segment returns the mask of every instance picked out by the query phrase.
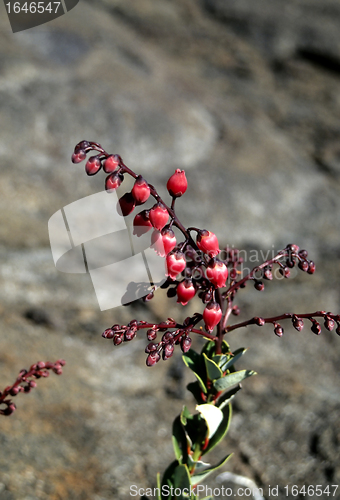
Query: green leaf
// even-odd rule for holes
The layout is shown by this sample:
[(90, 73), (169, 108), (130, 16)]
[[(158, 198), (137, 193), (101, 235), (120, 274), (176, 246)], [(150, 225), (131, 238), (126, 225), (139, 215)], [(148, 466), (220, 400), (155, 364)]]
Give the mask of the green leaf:
[(208, 440), (213, 436), (220, 425), (223, 419), (223, 413), (220, 409), (215, 406), (211, 404), (196, 405), (196, 410), (200, 413), (206, 422), (208, 429)]
[(192, 486), (194, 486), (200, 482), (204, 480), (213, 472), (225, 464), (227, 461), (232, 455), (232, 454), (225, 456), (217, 465), (211, 466), (204, 470), (197, 473), (198, 474), (194, 473), (191, 477), (191, 482)]
[(223, 419), (220, 424), (216, 431), (210, 440), (208, 445), (206, 449), (204, 450), (203, 455), (207, 453), (213, 449), (225, 436), (227, 434), (231, 419), (232, 413), (231, 405), (229, 403), (229, 405), (224, 408), (223, 408), (222, 412), (223, 416)]
[(161, 500), (170, 500), (170, 499), (169, 495), (167, 495), (163, 494), (163, 486), (168, 486), (171, 488), (173, 485), (173, 478), (175, 470), (178, 465), (178, 461), (176, 460), (171, 463), (167, 468), (164, 473), (162, 480), (161, 489), (160, 488), (161, 494)]
[(199, 383), (202, 390), (206, 395), (207, 389), (204, 381), (206, 378), (206, 369), (201, 356), (194, 351), (190, 349), (187, 353), (182, 356), (182, 358), (186, 366), (191, 369), (194, 373)]
[(223, 373), (222, 371), (216, 363), (207, 357), (208, 356), (204, 353), (203, 355), (205, 363), (206, 369), (207, 374), (209, 379), (212, 380), (212, 381), (222, 377)]
[(200, 385), (198, 381), (194, 382), (192, 382), (188, 384), (186, 388), (192, 393), (197, 403), (200, 404), (204, 403), (204, 400), (202, 399)]
[(187, 452), (187, 443), (186, 434), (184, 430), (182, 425), (180, 416), (177, 416), (173, 423), (172, 435), (172, 439), (175, 456), (179, 463), (186, 462)]
[(245, 348), (240, 348), (233, 353), (233, 357), (232, 357), (222, 366), (220, 365), (221, 370), (224, 372), (230, 368), (239, 358), (243, 356), (243, 354), (249, 349)]
[(238, 384), (246, 378), (256, 374), (257, 373), (251, 370), (242, 370), (230, 374), (226, 376), (216, 380), (213, 385), (214, 385), (214, 388), (218, 391), (223, 391), (231, 387), (236, 384)]
[(212, 358), (212, 357), (215, 352), (215, 341), (208, 341), (203, 347), (202, 352), (201, 350), (201, 355), (206, 354), (208, 358)]
[(185, 489), (189, 491), (191, 483), (190, 478), (190, 474), (187, 465), (182, 464), (184, 465), (180, 465), (175, 469), (174, 474), (174, 478), (173, 485), (174, 483), (174, 488), (178, 488), (182, 491)]
[(238, 386), (226, 392), (221, 396), (219, 398), (217, 401), (216, 405), (222, 410), (234, 397), (239, 390), (241, 389), (241, 385), (238, 385)]

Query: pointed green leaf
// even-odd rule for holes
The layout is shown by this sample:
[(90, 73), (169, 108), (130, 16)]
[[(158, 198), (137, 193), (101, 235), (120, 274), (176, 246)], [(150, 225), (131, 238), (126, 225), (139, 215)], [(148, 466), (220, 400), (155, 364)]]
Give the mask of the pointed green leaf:
[(180, 416), (177, 416), (173, 423), (172, 435), (172, 439), (175, 456), (180, 464), (186, 461), (187, 449), (187, 441), (185, 432), (182, 425)]
[(171, 488), (173, 485), (174, 474), (175, 470), (178, 465), (178, 461), (176, 460), (171, 463), (167, 468), (164, 473), (162, 480), (161, 490), (161, 500), (169, 500), (169, 495), (167, 495), (163, 494), (163, 486), (167, 486)]
[(203, 404), (204, 402), (201, 395), (201, 390), (200, 385), (198, 381), (190, 383), (189, 383), (186, 388), (192, 393), (195, 399), (198, 404)]
[(205, 363), (206, 369), (207, 374), (209, 379), (212, 380), (212, 381), (222, 377), (223, 373), (222, 371), (215, 362), (208, 358), (206, 354), (204, 353), (203, 355)]
[(206, 422), (208, 429), (208, 439), (210, 439), (215, 433), (221, 423), (223, 419), (223, 414), (221, 410), (215, 406), (211, 404), (196, 405), (196, 410), (200, 413)]
[(216, 404), (221, 410), (233, 399), (237, 392), (241, 389), (241, 385), (238, 385), (238, 386), (226, 392), (220, 397), (219, 398)]
[(232, 454), (225, 456), (218, 464), (209, 467), (209, 468), (199, 472), (198, 474), (194, 473), (191, 477), (191, 482), (192, 486), (194, 486), (200, 482), (204, 480), (213, 472), (225, 464), (227, 461), (232, 455)]
[(231, 405), (229, 403), (229, 405), (224, 408), (223, 408), (222, 412), (223, 416), (223, 419), (220, 424), (216, 431), (210, 440), (208, 445), (206, 449), (204, 450), (203, 455), (211, 451), (225, 436), (227, 434), (231, 419), (232, 413)]
[(201, 355), (206, 354), (208, 358), (212, 358), (212, 357), (215, 352), (215, 341), (208, 341), (203, 347), (202, 352), (201, 350)]
[(256, 374), (257, 373), (251, 370), (241, 370), (225, 376), (219, 379), (214, 382), (214, 388), (218, 391), (223, 391), (233, 386), (234, 385), (239, 383), (246, 378)]
[(178, 488), (182, 491), (185, 489), (189, 491), (191, 483), (190, 480), (190, 474), (187, 465), (184, 464), (182, 465), (177, 466), (174, 472), (174, 478), (173, 485), (174, 483), (174, 488)]
[(240, 348), (233, 353), (233, 357), (228, 360), (223, 366), (220, 366), (221, 370), (224, 372), (230, 368), (237, 360), (243, 356), (248, 349), (246, 348)]
[(182, 358), (187, 367), (191, 369), (194, 373), (199, 383), (202, 390), (206, 395), (207, 389), (204, 381), (206, 377), (206, 369), (201, 356), (194, 351), (190, 349), (186, 354), (182, 356)]

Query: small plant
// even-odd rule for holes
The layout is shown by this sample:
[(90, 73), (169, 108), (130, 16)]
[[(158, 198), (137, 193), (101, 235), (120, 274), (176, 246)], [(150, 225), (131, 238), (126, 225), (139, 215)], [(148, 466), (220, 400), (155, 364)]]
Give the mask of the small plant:
[[(156, 189), (140, 176), (127, 167), (120, 156), (107, 153), (98, 143), (82, 141), (75, 148), (71, 161), (78, 163), (86, 159), (88, 153), (95, 152), (87, 161), (85, 169), (88, 175), (93, 175), (103, 169), (106, 174), (105, 187), (108, 192), (116, 190), (122, 183), (126, 174), (136, 180), (131, 192), (126, 192), (119, 200), (121, 214), (125, 216), (145, 203), (152, 196), (155, 202), (151, 209), (138, 210), (133, 222), (135, 234), (140, 235), (151, 231), (151, 243), (156, 252), (165, 258), (165, 272), (167, 279), (160, 287), (167, 290), (167, 297), (176, 297), (179, 304), (184, 306), (197, 295), (202, 303), (201, 309), (182, 322), (169, 318), (157, 324), (133, 318), (127, 325), (114, 325), (103, 332), (102, 336), (113, 341), (116, 346), (131, 340), (145, 330), (148, 343), (145, 349), (147, 367), (155, 366), (161, 359), (166, 360), (172, 356), (177, 345), (182, 349), (184, 363), (194, 373), (196, 380), (187, 386), (197, 404), (197, 413), (193, 414), (185, 407), (173, 423), (173, 443), (175, 459), (157, 481), (158, 500), (198, 498), (195, 488), (210, 474), (225, 464), (231, 455), (225, 456), (220, 462), (212, 466), (201, 459), (226, 436), (231, 418), (231, 401), (241, 388), (241, 382), (256, 373), (250, 370), (236, 370), (235, 364), (247, 349), (242, 348), (232, 352), (224, 336), (229, 332), (253, 324), (260, 327), (266, 324), (271, 324), (276, 335), (281, 338), (284, 332), (281, 321), (289, 320), (297, 331), (301, 331), (307, 321), (313, 333), (319, 335), (321, 331), (320, 319), (328, 331), (334, 330), (340, 336), (340, 315), (324, 311), (298, 314), (286, 313), (271, 317), (254, 317), (242, 322), (230, 324), (230, 317), (240, 315), (240, 310), (235, 301), (238, 292), (251, 282), (257, 291), (263, 291), (265, 282), (273, 279), (273, 266), (285, 278), (289, 278), (293, 266), (311, 275), (316, 271), (314, 262), (308, 259), (308, 252), (291, 243), (276, 254), (243, 276), (241, 269), (243, 261), (238, 250), (227, 248), (221, 249), (216, 235), (207, 229), (183, 226), (175, 211), (176, 200), (187, 191), (187, 179), (183, 170), (177, 169), (167, 182), (167, 189), (172, 201), (168, 205), (159, 195)], [(191, 349), (193, 334), (202, 335), (207, 341), (200, 354)], [(147, 301), (152, 300), (156, 286), (142, 300)], [(180, 233), (180, 241), (175, 234), (174, 228)]]

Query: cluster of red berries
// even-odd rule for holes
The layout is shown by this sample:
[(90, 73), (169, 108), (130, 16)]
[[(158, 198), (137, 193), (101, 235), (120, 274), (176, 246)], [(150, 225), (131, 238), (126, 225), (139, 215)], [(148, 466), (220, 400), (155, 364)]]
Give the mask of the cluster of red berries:
[[(297, 265), (301, 270), (313, 275), (315, 271), (315, 263), (308, 258), (307, 250), (300, 250), (297, 245), (291, 244), (244, 276), (238, 268), (244, 263), (237, 249), (221, 249), (216, 235), (209, 230), (192, 227), (186, 228), (182, 225), (175, 212), (175, 201), (186, 192), (188, 185), (184, 170), (177, 169), (167, 182), (167, 189), (172, 199), (171, 207), (165, 203), (154, 188), (140, 175), (136, 174), (126, 166), (119, 155), (108, 154), (97, 142), (82, 141), (75, 148), (71, 161), (78, 163), (84, 160), (90, 151), (95, 151), (96, 155), (90, 157), (87, 161), (85, 168), (88, 175), (94, 175), (102, 168), (107, 175), (105, 185), (107, 191), (116, 190), (122, 183), (126, 174), (130, 175), (134, 180), (133, 188), (119, 198), (119, 212), (124, 216), (129, 215), (136, 207), (145, 204), (152, 196), (156, 203), (150, 208), (141, 210), (135, 215), (133, 223), (135, 235), (140, 236), (153, 229), (151, 237), (151, 245), (159, 255), (165, 258), (165, 272), (167, 279), (161, 288), (168, 288), (167, 297), (177, 297), (177, 302), (184, 306), (197, 295), (205, 306), (202, 314), (197, 313), (182, 324), (175, 323), (170, 327), (175, 330), (170, 332), (168, 324), (162, 326), (150, 325), (147, 336), (150, 341), (155, 340), (158, 333), (162, 331), (162, 338), (158, 344), (152, 343), (147, 346), (146, 351), (148, 355), (147, 363), (150, 367), (161, 358), (166, 359), (172, 356), (174, 345), (180, 344), (183, 351), (190, 348), (191, 341), (188, 335), (191, 331), (216, 341), (216, 352), (220, 352), (223, 336), (227, 332), (245, 325), (273, 323), (276, 335), (282, 336), (283, 330), (277, 320), (293, 316), (289, 315), (266, 319), (256, 318), (230, 327), (226, 325), (230, 314), (238, 315), (241, 311), (233, 302), (237, 291), (246, 286), (247, 281), (253, 281), (255, 288), (261, 292), (264, 288), (263, 280), (273, 280), (273, 266), (278, 264), (281, 275), (288, 279), (290, 275), (290, 269)], [(147, 323), (134, 320), (126, 326), (115, 325), (103, 333), (104, 338), (112, 338), (115, 345), (132, 340), (140, 328), (146, 328)], [(312, 331), (318, 332), (320, 325), (311, 315), (305, 315), (312, 323)], [(293, 325), (297, 330), (303, 326), (302, 316), (295, 316), (293, 320)], [(184, 237), (184, 241), (178, 242), (173, 228), (180, 231)], [(205, 331), (193, 328), (202, 319), (204, 323)], [(325, 323), (330, 327), (334, 318), (330, 316)], [(150, 300), (153, 296), (153, 291), (143, 299)], [(211, 334), (217, 326), (217, 336)], [(196, 237), (192, 237), (192, 232), (196, 232)], [(228, 288), (222, 293), (221, 288)]]
[(15, 411), (16, 407), (9, 397), (13, 397), (21, 393), (28, 393), (37, 386), (35, 380), (43, 377), (45, 378), (49, 376), (49, 370), (53, 371), (56, 375), (62, 375), (62, 368), (65, 364), (65, 361), (61, 359), (56, 361), (55, 363), (40, 361), (32, 365), (29, 370), (24, 369), (20, 371), (18, 376), (14, 384), (5, 388), (4, 391), (0, 392), (0, 404), (6, 405), (5, 409), (0, 409), (0, 415), (10, 416)]

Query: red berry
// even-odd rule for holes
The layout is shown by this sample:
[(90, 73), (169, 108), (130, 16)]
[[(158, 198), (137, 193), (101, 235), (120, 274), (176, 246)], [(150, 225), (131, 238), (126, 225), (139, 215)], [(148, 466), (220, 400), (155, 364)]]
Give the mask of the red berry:
[(149, 211), (147, 210), (143, 210), (143, 211), (136, 215), (133, 222), (133, 234), (138, 236), (138, 237), (144, 234), (149, 231), (152, 227), (152, 225), (149, 218)]
[(207, 230), (200, 230), (197, 235), (197, 240), (196, 240), (198, 248), (203, 252), (213, 257), (217, 255), (219, 252), (219, 246), (217, 238), (215, 234)]
[(164, 257), (170, 253), (173, 250), (177, 243), (174, 231), (168, 227), (164, 227), (161, 232), (154, 230), (154, 231), (151, 237), (151, 241), (152, 245), (156, 251), (159, 256)]
[(222, 311), (220, 306), (217, 302), (213, 301), (209, 302), (211, 303), (208, 303), (204, 310), (203, 315), (203, 319), (205, 324), (206, 330), (210, 333), (211, 333), (217, 324), (218, 324), (222, 317)]
[(129, 192), (123, 195), (118, 201), (117, 208), (118, 213), (123, 216), (127, 216), (128, 215), (134, 210), (135, 206), (135, 201), (131, 193)]
[(94, 175), (100, 170), (101, 166), (101, 162), (98, 156), (93, 156), (89, 158), (85, 166), (85, 168), (87, 175), (91, 176)]
[(111, 155), (107, 157), (103, 163), (103, 170), (108, 174), (113, 173), (117, 168), (120, 164), (120, 157), (117, 155)]
[(186, 261), (185, 257), (183, 253), (179, 251), (175, 251), (168, 254), (166, 258), (166, 268), (167, 270), (166, 275), (170, 277), (171, 279), (175, 280), (178, 274), (182, 272), (185, 269), (186, 265)]
[(74, 164), (77, 164), (85, 160), (86, 156), (86, 152), (83, 150), (79, 150), (78, 152), (74, 152), (72, 155), (71, 159)]
[(178, 298), (177, 302), (183, 304), (181, 305), (186, 305), (188, 302), (190, 300), (195, 296), (196, 290), (191, 279), (184, 279), (177, 287), (177, 298)]
[(167, 183), (167, 188), (169, 192), (169, 194), (173, 197), (179, 197), (183, 195), (186, 191), (188, 186), (187, 181), (184, 170), (176, 169), (175, 173), (170, 177)]
[(166, 224), (167, 224), (169, 216), (168, 212), (166, 208), (163, 204), (159, 203), (157, 203), (151, 208), (150, 213), (150, 220), (154, 228), (158, 229), (160, 232)]
[(228, 275), (228, 270), (225, 264), (217, 259), (213, 259), (209, 264), (206, 270), (206, 277), (212, 282), (215, 287), (220, 288), (225, 286)]
[(144, 180), (142, 176), (138, 176), (131, 191), (137, 205), (138, 205), (142, 204), (146, 202), (150, 195), (150, 188), (146, 181)]
[(122, 174), (117, 174), (119, 173), (114, 172), (107, 177), (105, 181), (105, 188), (107, 191), (116, 190), (121, 184), (123, 180), (124, 179)]

